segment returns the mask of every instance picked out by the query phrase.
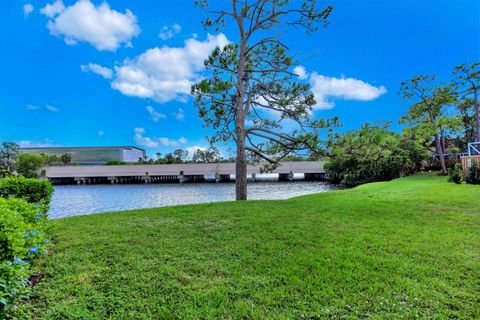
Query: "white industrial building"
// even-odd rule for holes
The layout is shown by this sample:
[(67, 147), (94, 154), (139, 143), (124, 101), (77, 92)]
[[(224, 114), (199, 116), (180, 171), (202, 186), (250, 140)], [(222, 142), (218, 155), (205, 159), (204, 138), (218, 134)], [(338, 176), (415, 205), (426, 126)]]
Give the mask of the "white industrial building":
[(71, 163), (81, 165), (99, 165), (107, 163), (109, 161), (120, 161), (130, 163), (138, 162), (140, 157), (142, 159), (147, 155), (144, 149), (131, 146), (102, 146), (98, 147), (50, 147), (28, 148), (20, 148), (21, 153), (39, 154), (54, 155), (59, 157), (65, 154), (69, 154), (72, 158)]

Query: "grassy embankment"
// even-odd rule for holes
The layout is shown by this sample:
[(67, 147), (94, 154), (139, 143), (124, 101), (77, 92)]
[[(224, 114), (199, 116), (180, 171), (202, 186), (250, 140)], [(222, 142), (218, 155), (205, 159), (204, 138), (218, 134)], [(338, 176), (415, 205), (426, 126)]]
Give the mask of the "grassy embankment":
[(270, 318), (283, 319), (364, 318), (386, 319), (403, 318), (480, 318), (480, 186), (448, 184), (445, 178), (428, 175), (420, 175), (390, 182), (369, 184), (353, 189), (301, 197), (285, 201), (268, 201), (234, 202), (162, 208), (70, 218), (54, 221), (54, 245), (51, 256), (43, 263), (44, 278), (34, 289), (33, 300), (24, 306), (35, 318), (62, 319), (96, 319), (117, 318), (125, 319), (178, 318)]

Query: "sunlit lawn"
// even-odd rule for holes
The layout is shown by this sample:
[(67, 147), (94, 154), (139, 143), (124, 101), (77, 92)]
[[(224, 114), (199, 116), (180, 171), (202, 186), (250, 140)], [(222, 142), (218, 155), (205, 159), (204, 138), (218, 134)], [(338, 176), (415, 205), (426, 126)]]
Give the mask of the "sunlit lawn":
[(370, 318), (381, 319), (412, 318), (480, 318), (480, 186), (447, 184), (446, 179), (432, 175), (420, 175), (390, 182), (365, 185), (354, 189), (307, 196), (285, 201), (252, 201), (240, 203), (233, 202), (142, 210), (54, 220), (52, 252), (42, 267), (44, 271), (43, 281), (34, 288), (32, 301), (23, 306), (34, 318), (61, 319), (209, 319), (213, 318), (232, 319), (315, 319), (332, 318), (339, 319)]

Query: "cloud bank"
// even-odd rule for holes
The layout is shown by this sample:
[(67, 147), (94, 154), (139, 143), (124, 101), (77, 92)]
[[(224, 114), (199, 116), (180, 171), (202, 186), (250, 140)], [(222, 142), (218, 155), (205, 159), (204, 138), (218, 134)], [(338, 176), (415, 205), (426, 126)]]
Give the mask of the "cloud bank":
[(140, 33), (140, 29), (137, 24), (137, 18), (130, 10), (126, 9), (125, 14), (111, 9), (108, 3), (104, 2), (96, 7), (90, 0), (79, 0), (70, 6), (65, 7), (62, 0), (56, 0), (54, 3), (48, 4), (39, 11), (49, 19), (47, 26), (51, 34), (61, 38), (69, 45), (73, 45), (79, 42), (85, 42), (90, 44), (99, 50), (115, 51), (120, 45), (131, 46), (131, 39)]
[(143, 147), (157, 149), (162, 146), (169, 147), (180, 147), (188, 142), (186, 138), (182, 137), (177, 140), (165, 137), (155, 138), (145, 136), (145, 128), (134, 128), (134, 136), (133, 138), (136, 144)]
[(353, 78), (346, 78), (344, 77), (338, 78), (321, 75), (314, 72), (310, 76), (309, 80), (311, 85), (311, 89), (315, 97), (317, 103), (316, 104), (315, 109), (332, 109), (335, 105), (334, 99), (338, 99), (362, 101), (369, 101), (374, 100), (387, 92), (387, 89), (383, 86), (376, 87), (364, 81)]
[[(159, 103), (163, 103), (175, 100), (183, 102), (186, 102), (190, 94), (192, 84), (202, 78), (201, 72), (204, 70), (204, 61), (216, 47), (223, 47), (229, 42), (224, 34), (213, 35), (208, 34), (207, 39), (203, 41), (191, 38), (186, 40), (183, 47), (172, 47), (166, 46), (153, 48), (146, 51), (133, 59), (127, 59), (120, 64), (114, 67), (112, 76), (111, 87), (116, 90), (127, 96), (142, 98), (149, 98)], [(104, 69), (109, 69), (104, 67), (92, 64)], [(85, 69), (93, 69), (89, 67)], [(103, 76), (100, 72), (96, 72)]]
[(332, 109), (335, 105), (334, 99), (337, 99), (363, 101), (369, 101), (374, 100), (387, 92), (387, 89), (383, 86), (378, 87), (354, 78), (347, 78), (343, 76), (339, 78), (322, 75), (315, 72), (309, 74), (303, 66), (296, 66), (293, 70), (301, 80), (308, 80), (311, 86), (311, 90), (315, 97), (316, 101), (315, 109)]

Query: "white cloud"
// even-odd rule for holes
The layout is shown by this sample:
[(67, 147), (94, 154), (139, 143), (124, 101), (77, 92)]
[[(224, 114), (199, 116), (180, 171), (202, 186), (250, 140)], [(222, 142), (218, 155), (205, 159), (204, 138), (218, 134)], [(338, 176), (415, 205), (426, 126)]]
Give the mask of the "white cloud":
[(149, 113), (151, 118), (154, 122), (158, 122), (160, 119), (164, 119), (168, 117), (164, 114), (158, 112), (151, 106), (146, 106), (146, 109), (148, 113)]
[(156, 149), (162, 146), (171, 147), (178, 147), (188, 142), (186, 138), (182, 137), (177, 140), (164, 137), (158, 138), (153, 138), (145, 136), (145, 128), (134, 128), (134, 140), (137, 145), (149, 148), (153, 148)]
[(137, 145), (150, 148), (158, 148), (159, 146), (158, 142), (157, 142), (150, 138), (143, 135), (145, 133), (145, 129), (143, 128), (135, 128), (134, 131), (134, 140)]
[[(31, 104), (27, 104), (25, 107), (26, 110), (30, 110), (31, 111), (43, 109), (43, 107), (36, 105)], [(46, 105), (44, 108), (49, 111), (54, 112), (59, 112), (60, 110), (60, 109), (54, 106), (50, 105)]]
[(137, 24), (137, 18), (130, 10), (126, 9), (124, 14), (120, 12), (110, 9), (109, 3), (105, 2), (96, 7), (90, 0), (79, 0), (66, 8), (61, 0), (55, 2), (47, 5), (39, 11), (50, 18), (47, 27), (52, 35), (62, 37), (68, 45), (73, 45), (79, 42), (87, 42), (99, 50), (105, 50), (114, 51), (121, 45), (131, 46), (131, 39), (140, 33), (140, 29)]
[(255, 124), (252, 119), (246, 119), (245, 122), (245, 126), (249, 127), (253, 127)]
[(23, 5), (23, 9), (24, 17), (27, 18), (34, 10), (34, 6), (32, 4), (28, 3)]
[(200, 150), (204, 151), (208, 149), (207, 147), (199, 146), (190, 146), (192, 147), (187, 147), (186, 150), (188, 152), (188, 156), (189, 158), (193, 157), (194, 154), (196, 150)]
[(50, 111), (53, 112), (59, 112), (60, 110), (56, 107), (51, 105), (47, 105), (45, 108)]
[(188, 142), (186, 138), (182, 137), (181, 138), (177, 140), (171, 139), (164, 137), (162, 137), (157, 139), (161, 145), (169, 147), (178, 147)]
[(308, 76), (308, 74), (306, 70), (303, 66), (296, 66), (293, 70), (294, 73), (297, 74), (300, 79), (306, 79)]
[(44, 139), (43, 141), (39, 142), (32, 141), (28, 140), (23, 140), (16, 143), (21, 147), (19, 148), (35, 148), (46, 147), (50, 147), (59, 146), (54, 144), (53, 145), (53, 141), (49, 139)]
[[(200, 150), (204, 151), (209, 149), (211, 147), (209, 146), (203, 146), (196, 145), (185, 148), (185, 149), (188, 153), (188, 155), (187, 157), (191, 159), (193, 156), (196, 150)], [(218, 151), (221, 158), (230, 157), (231, 150), (229, 149), (225, 150), (219, 149), (217, 148)]]
[(384, 86), (377, 87), (358, 79), (341, 77), (342, 78), (328, 77), (314, 72), (310, 75), (309, 79), (311, 86), (313, 92), (317, 103), (314, 109), (332, 109), (336, 104), (330, 99), (337, 98), (348, 100), (369, 101), (375, 99), (388, 91)]
[(27, 104), (25, 107), (26, 110), (37, 110), (41, 109), (41, 107), (36, 105), (31, 104)]
[[(261, 112), (262, 114), (271, 120), (281, 121), (282, 112), (280, 111), (275, 110), (267, 108), (263, 108)], [(255, 98), (256, 102), (262, 105), (269, 105), (268, 101), (262, 96), (259, 96)], [(247, 124), (247, 122), (246, 121), (246, 125), (253, 126), (253, 122), (250, 118)], [(283, 122), (286, 121), (284, 118)]]
[(181, 108), (180, 107), (176, 113), (174, 113), (176, 119), (181, 121), (184, 120), (185, 116), (184, 110)]
[(114, 78), (110, 86), (125, 95), (143, 98), (150, 98), (159, 103), (162, 103), (174, 100), (186, 102), (190, 94), (192, 84), (201, 78), (200, 72), (204, 70), (204, 61), (215, 47), (222, 47), (229, 43), (225, 35), (219, 34), (215, 36), (209, 34), (205, 41), (199, 41), (195, 39), (187, 39), (183, 47), (171, 47), (165, 46), (161, 48), (156, 48), (150, 49), (133, 59), (126, 59), (123, 64), (114, 68)]
[(171, 26), (163, 26), (160, 33), (159, 32), (159, 37), (163, 40), (167, 40), (172, 38), (181, 31), (182, 27), (178, 24), (174, 24)]
[(48, 4), (40, 10), (41, 13), (49, 18), (53, 18), (65, 10), (65, 7), (62, 0), (56, 0), (54, 3), (50, 4)]
[(386, 93), (387, 89), (383, 86), (377, 87), (361, 80), (353, 78), (345, 78), (343, 75), (339, 78), (321, 75), (316, 72), (309, 74), (303, 66), (296, 66), (293, 70), (299, 77), (301, 79), (308, 79), (311, 86), (311, 90), (317, 102), (313, 109), (330, 109), (335, 106), (334, 99), (338, 99), (364, 101), (368, 101), (373, 100)]
[(92, 63), (87, 64), (89, 65), (81, 65), (81, 70), (84, 72), (92, 72), (100, 75), (104, 78), (107, 79), (111, 79), (113, 74), (113, 71), (109, 68), (104, 67), (100, 65)]

